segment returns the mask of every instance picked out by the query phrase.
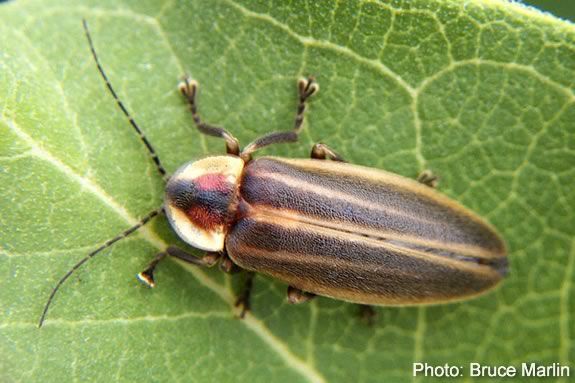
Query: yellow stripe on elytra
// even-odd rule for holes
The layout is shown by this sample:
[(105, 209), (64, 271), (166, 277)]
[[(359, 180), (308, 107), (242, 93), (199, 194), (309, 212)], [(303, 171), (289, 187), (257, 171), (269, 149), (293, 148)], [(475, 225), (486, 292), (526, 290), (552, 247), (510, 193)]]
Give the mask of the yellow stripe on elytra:
[[(427, 246), (434, 249), (450, 251), (466, 256), (474, 256), (482, 258), (496, 258), (500, 254), (494, 253), (479, 246), (465, 245), (425, 239), (415, 236), (402, 235), (394, 232), (378, 230), (374, 230), (364, 226), (353, 225), (351, 222), (339, 222), (331, 220), (318, 219), (287, 209), (279, 209), (276, 207), (257, 204), (253, 207), (257, 210), (264, 209), (268, 210), (270, 214), (275, 214), (291, 220), (295, 222), (304, 222), (315, 226), (326, 227), (340, 231), (364, 235), (380, 239), (391, 240), (396, 240), (408, 243), (409, 242), (422, 246)], [(284, 174), (280, 175), (273, 173), (266, 173), (264, 174), (258, 174), (258, 177), (265, 178), (282, 183), (288, 186), (295, 187), (307, 193), (313, 193), (326, 198), (344, 200), (368, 209), (381, 211), (412, 219), (426, 224), (432, 226), (437, 224), (436, 222), (411, 215), (401, 211), (369, 203), (356, 197), (317, 185), (310, 186), (303, 183), (297, 179)]]
[(393, 185), (400, 189), (408, 190), (409, 192), (428, 200), (434, 201), (455, 211), (474, 222), (485, 226), (494, 232), (496, 232), (492, 225), (487, 222), (480, 217), (472, 213), (456, 202), (446, 196), (439, 193), (433, 189), (414, 180), (392, 173), (379, 169), (370, 168), (358, 165), (354, 165), (351, 169), (347, 163), (332, 161), (321, 161), (306, 159), (295, 159), (275, 157), (268, 157), (275, 161), (287, 164), (297, 169), (319, 174), (326, 172), (326, 169), (336, 174), (355, 179), (366, 181), (370, 181), (375, 184), (386, 185)]
[[(361, 231), (343, 231), (337, 225), (329, 224), (333, 221), (319, 220), (315, 220), (309, 217), (296, 214), (290, 214), (288, 210), (273, 208), (267, 209), (259, 206), (250, 212), (251, 219), (272, 223), (289, 229), (302, 228), (306, 224), (313, 227), (317, 232), (332, 236), (336, 236), (345, 240), (352, 240), (358, 242), (370, 243), (392, 251), (400, 252), (404, 254), (417, 256), (421, 259), (426, 259), (432, 257), (442, 262), (447, 261), (453, 262), (451, 266), (460, 265), (463, 261), (412, 248), (399, 245), (389, 241), (409, 242), (435, 249), (447, 250), (452, 252), (456, 255), (489, 259), (495, 258), (492, 253), (481, 248), (464, 245), (451, 244), (443, 247), (433, 246), (436, 244), (444, 244), (443, 242), (419, 240), (417, 237), (400, 235), (395, 233), (387, 232), (379, 232), (375, 235), (371, 235)], [(476, 265), (475, 263), (465, 262), (465, 264)]]
[[(316, 284), (313, 280), (303, 279), (299, 280), (297, 274), (287, 272), (281, 268), (272, 267), (266, 270), (259, 270), (292, 284), (294, 278), (298, 280), (299, 288), (335, 298), (370, 304), (385, 304), (400, 305), (420, 303), (433, 303), (464, 299), (469, 295), (451, 297), (445, 296), (438, 296), (428, 299), (410, 299), (406, 296), (394, 297), (380, 293), (368, 293), (352, 289)], [(279, 261), (289, 261), (302, 267), (319, 266), (324, 266), (328, 269), (336, 266), (343, 270), (356, 270), (358, 274), (373, 272), (372, 265), (359, 262), (346, 260), (339, 258), (316, 257), (306, 254), (283, 251), (276, 251), (272, 253), (243, 243), (238, 250), (242, 253), (261, 260), (268, 259), (275, 264)], [(428, 262), (460, 270), (488, 280), (498, 280), (502, 277), (489, 266), (459, 261), (412, 250), (407, 250), (394, 246), (388, 245), (384, 242), (374, 241), (364, 237), (357, 237), (352, 240), (370, 245), (375, 245), (395, 253), (416, 258)], [(319, 227), (313, 227), (314, 231), (321, 235), (330, 235), (341, 236), (341, 232)], [(283, 222), (273, 218), (273, 224), (282, 226)], [(346, 239), (351, 240), (348, 236)]]

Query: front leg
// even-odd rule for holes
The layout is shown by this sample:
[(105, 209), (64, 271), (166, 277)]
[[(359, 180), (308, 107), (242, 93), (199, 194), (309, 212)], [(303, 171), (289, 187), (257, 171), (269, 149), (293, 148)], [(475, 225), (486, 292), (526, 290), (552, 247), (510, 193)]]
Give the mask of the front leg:
[(222, 257), (222, 253), (208, 252), (202, 257), (197, 257), (175, 246), (169, 246), (165, 251), (158, 253), (148, 265), (145, 270), (139, 273), (137, 277), (140, 281), (149, 287), (153, 288), (155, 285), (154, 273), (158, 264), (168, 255), (181, 260), (187, 263), (204, 267), (210, 267), (216, 264)]
[(198, 85), (197, 81), (191, 79), (185, 76), (178, 86), (180, 91), (185, 98), (189, 105), (193, 120), (198, 130), (202, 133), (207, 135), (221, 138), (225, 140), (226, 144), (227, 154), (239, 155), (240, 149), (238, 140), (229, 132), (226, 129), (208, 124), (203, 122), (198, 112), (197, 101), (196, 99), (199, 85)]

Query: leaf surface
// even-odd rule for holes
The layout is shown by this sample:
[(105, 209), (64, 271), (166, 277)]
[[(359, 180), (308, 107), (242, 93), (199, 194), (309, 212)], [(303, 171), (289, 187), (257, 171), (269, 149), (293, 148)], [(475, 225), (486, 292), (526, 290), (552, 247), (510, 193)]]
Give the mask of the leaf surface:
[[(13, 1), (0, 5), (0, 272), (1, 278), (0, 367), (1, 381), (161, 381), (340, 382), (422, 381), (412, 376), (412, 362), (464, 366), (462, 381), (470, 381), (468, 363), (520, 366), (521, 362), (560, 363), (573, 366), (575, 351), (575, 188), (575, 26), (516, 4), (501, 1), (305, 2), (219, 0), (211, 2), (127, 1), (73, 2)], [(313, 73), (322, 88), (311, 104), (299, 145), (276, 145), (262, 153), (306, 158), (313, 143), (326, 142), (350, 161), (412, 177), (428, 167), (441, 176), (440, 190), (482, 215), (500, 230), (510, 249), (511, 274), (497, 290), (472, 301), (421, 308), (377, 308), (377, 323), (369, 328), (356, 319), (357, 306), (321, 297), (300, 307), (286, 304), (284, 284), (262, 277), (256, 278), (252, 312), (244, 321), (236, 319), (235, 299), (243, 276), (224, 276), (217, 270), (198, 270), (167, 260), (158, 269), (156, 290), (143, 289), (134, 277), (158, 251), (177, 240), (162, 217), (92, 260), (72, 277), (56, 297), (44, 328), (35, 328), (44, 303), (55, 282), (79, 259), (162, 204), (163, 184), (145, 150), (105, 88), (92, 60), (80, 19), (88, 20), (100, 59), (122, 100), (146, 133), (169, 172), (195, 158), (224, 151), (222, 141), (198, 134), (175, 85), (185, 72), (201, 82), (200, 111), (205, 120), (228, 128), (244, 145), (264, 133), (291, 127), (296, 104), (296, 78)]]

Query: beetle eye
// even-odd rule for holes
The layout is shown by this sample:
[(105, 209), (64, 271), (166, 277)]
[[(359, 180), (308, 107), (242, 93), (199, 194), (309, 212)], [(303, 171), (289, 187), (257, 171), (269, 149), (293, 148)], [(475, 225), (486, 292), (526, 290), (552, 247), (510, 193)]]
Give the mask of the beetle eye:
[(197, 199), (198, 193), (195, 184), (192, 182), (184, 180), (177, 180), (174, 182), (169, 182), (166, 189), (166, 194), (169, 201), (173, 206), (183, 211), (188, 211), (193, 205)]
[(171, 207), (183, 213), (187, 220), (195, 226), (204, 230), (213, 230), (227, 223), (230, 217), (230, 208), (234, 201), (234, 187), (220, 174), (205, 174), (193, 179), (179, 178), (171, 179), (166, 188), (166, 195), (168, 203)]

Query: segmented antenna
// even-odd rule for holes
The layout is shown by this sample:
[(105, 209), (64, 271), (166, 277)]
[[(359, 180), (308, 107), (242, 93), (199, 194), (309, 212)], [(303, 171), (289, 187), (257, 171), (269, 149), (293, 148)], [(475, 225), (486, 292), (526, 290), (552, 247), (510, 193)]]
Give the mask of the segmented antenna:
[(45, 305), (37, 327), (42, 327), (44, 321), (46, 317), (49, 308), (52, 302), (54, 297), (61, 286), (68, 278), (86, 262), (100, 252), (109, 247), (118, 241), (126, 237), (140, 228), (150, 221), (154, 217), (158, 215), (164, 208), (160, 208), (149, 213), (136, 224), (119, 235), (107, 241), (99, 247), (91, 252), (77, 263), (61, 278), (53, 289)]
[(82, 19), (85, 32), (90, 48), (93, 57), (97, 66), (98, 70), (106, 84), (108, 89), (114, 98), (117, 104), (145, 145), (161, 176), (165, 179), (167, 173), (160, 161), (153, 147), (146, 137), (141, 129), (131, 116), (122, 102), (117, 95), (102, 67), (95, 49), (88, 26), (87, 21)]

